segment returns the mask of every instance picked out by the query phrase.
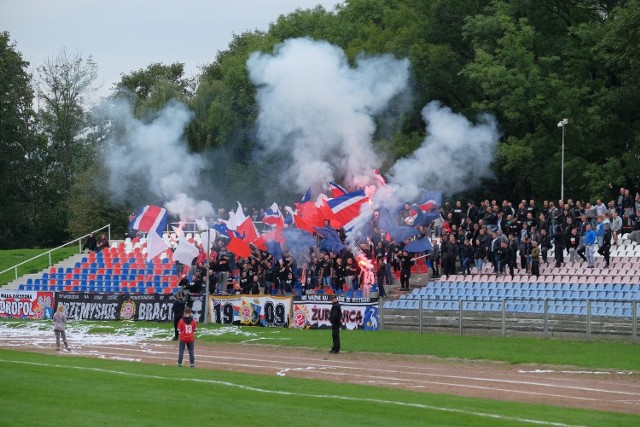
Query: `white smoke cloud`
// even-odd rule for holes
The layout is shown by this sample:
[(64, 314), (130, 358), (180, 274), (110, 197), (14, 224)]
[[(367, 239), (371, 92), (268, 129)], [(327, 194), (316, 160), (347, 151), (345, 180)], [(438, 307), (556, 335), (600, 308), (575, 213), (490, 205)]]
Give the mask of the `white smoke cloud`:
[(109, 172), (109, 190), (115, 198), (124, 199), (129, 191), (142, 189), (143, 197), (148, 195), (147, 204), (152, 200), (160, 200), (171, 214), (190, 219), (213, 215), (214, 209), (209, 201), (198, 201), (191, 198), (198, 186), (200, 175), (207, 165), (203, 157), (189, 151), (183, 132), (194, 115), (183, 104), (173, 101), (167, 104), (149, 124), (134, 117), (131, 106), (122, 101), (108, 106), (108, 114), (116, 129), (107, 143), (107, 152), (105, 156), (105, 165)]
[(493, 176), (490, 167), (494, 160), (499, 134), (495, 118), (488, 114), (480, 114), (477, 125), (472, 123), (462, 115), (452, 112), (450, 108), (443, 106), (436, 100), (423, 107), (422, 115), (426, 125), (427, 135), (421, 146), (409, 156), (398, 160), (389, 171), (390, 183), (394, 188), (394, 198), (398, 201), (409, 201), (418, 198), (421, 188), (440, 190), (445, 194), (454, 194), (477, 186), (481, 179)]
[(300, 38), (287, 40), (276, 48), (273, 55), (256, 52), (251, 55), (247, 62), (250, 78), (258, 87), (257, 99), (259, 110), (257, 128), (264, 155), (281, 159), (282, 181), (295, 184), (297, 191), (305, 191), (309, 186), (322, 187), (328, 182), (337, 179), (350, 185), (361, 186), (369, 182), (372, 172), (380, 163), (370, 141), (376, 129), (373, 117), (384, 112), (391, 100), (407, 89), (409, 74), (409, 61), (396, 59), (390, 55), (357, 58), (355, 66), (351, 67), (342, 49), (323, 41)]

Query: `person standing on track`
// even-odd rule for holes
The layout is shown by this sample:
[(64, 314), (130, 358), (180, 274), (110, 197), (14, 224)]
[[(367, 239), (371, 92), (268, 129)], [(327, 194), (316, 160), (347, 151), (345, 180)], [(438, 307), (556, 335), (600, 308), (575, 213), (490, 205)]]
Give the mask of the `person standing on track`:
[(66, 350), (70, 351), (66, 338), (65, 327), (67, 320), (64, 310), (64, 305), (60, 302), (56, 312), (53, 316), (54, 326), (54, 332), (55, 334), (57, 351), (60, 351), (60, 338), (62, 337), (63, 342)]
[(185, 346), (187, 347), (189, 354), (190, 367), (195, 368), (194, 342), (195, 338), (195, 332), (197, 329), (197, 321), (192, 317), (192, 313), (191, 309), (187, 307), (184, 311), (184, 315), (178, 323), (179, 339), (180, 339), (179, 344), (178, 367), (182, 367)]
[(172, 309), (173, 313), (174, 331), (174, 336), (172, 340), (178, 340), (179, 331), (178, 330), (178, 324), (182, 317), (183, 317), (186, 304), (183, 293), (180, 289), (175, 295), (176, 300), (173, 304)]
[(330, 320), (332, 328), (332, 334), (333, 346), (330, 352), (332, 354), (338, 354), (340, 351), (340, 331), (342, 324), (341, 317), (342, 319), (342, 314), (341, 307), (336, 296), (333, 296), (331, 301), (332, 303), (332, 307), (330, 313)]

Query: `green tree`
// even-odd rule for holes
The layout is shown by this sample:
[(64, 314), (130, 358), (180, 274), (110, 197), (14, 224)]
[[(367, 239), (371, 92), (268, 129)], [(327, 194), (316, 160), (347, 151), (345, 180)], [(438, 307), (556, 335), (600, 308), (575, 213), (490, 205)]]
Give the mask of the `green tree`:
[(35, 230), (41, 217), (38, 202), (39, 197), (42, 193), (42, 170), (44, 166), (44, 147), (43, 140), (35, 131), (35, 114), (32, 107), (33, 95), (31, 84), (31, 77), (27, 71), (29, 63), (23, 60), (14, 43), (11, 42), (9, 33), (3, 31), (0, 35), (0, 107), (0, 201), (0, 248), (11, 248), (31, 245), (37, 242), (38, 235)]

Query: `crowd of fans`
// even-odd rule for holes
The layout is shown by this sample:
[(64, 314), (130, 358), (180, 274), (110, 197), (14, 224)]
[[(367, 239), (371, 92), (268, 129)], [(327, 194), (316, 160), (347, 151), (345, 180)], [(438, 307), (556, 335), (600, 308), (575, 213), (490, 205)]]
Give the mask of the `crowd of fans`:
[[(180, 285), (182, 289), (196, 293), (203, 292), (208, 281), (211, 294), (263, 294), (286, 295), (317, 292), (336, 293), (377, 290), (385, 297), (385, 285), (394, 285), (394, 275), (399, 275), (401, 290), (408, 290), (412, 267), (417, 257), (428, 257), (432, 270), (432, 278), (436, 279), (442, 275), (486, 273), (485, 263), (491, 263), (494, 274), (510, 274), (512, 278), (517, 270), (538, 277), (541, 265), (550, 264), (560, 267), (567, 263), (585, 263), (589, 267), (595, 267), (595, 251), (603, 255), (605, 267), (609, 265), (610, 248), (618, 244), (622, 235), (628, 232), (630, 239), (640, 244), (640, 194), (631, 195), (629, 189), (620, 188), (619, 193), (606, 204), (600, 198), (593, 204), (577, 200), (536, 202), (523, 200), (515, 206), (511, 201), (482, 200), (477, 204), (473, 201), (444, 202), (439, 209), (441, 215), (427, 226), (416, 226), (421, 236), (431, 238), (433, 250), (423, 254), (409, 253), (403, 249), (411, 240), (395, 241), (378, 224), (379, 214), (375, 212), (371, 219), (371, 233), (354, 246), (347, 245), (339, 251), (327, 249), (321, 234), (315, 234), (317, 244), (297, 258), (284, 246), (282, 257), (275, 258), (271, 253), (254, 248), (251, 257), (240, 259), (226, 249), (226, 239), (218, 239), (212, 246), (209, 258), (202, 248), (190, 267), (192, 280), (183, 272), (186, 267), (177, 263), (177, 272), (182, 278)], [(395, 217), (395, 225), (412, 225), (412, 208), (407, 203)], [(264, 209), (245, 209), (245, 214), (259, 224), (264, 214)], [(346, 237), (345, 230), (338, 228), (338, 232), (344, 243)], [(331, 227), (330, 221), (325, 221), (325, 227)], [(553, 260), (548, 256), (553, 247)], [(218, 216), (224, 217), (222, 209)]]

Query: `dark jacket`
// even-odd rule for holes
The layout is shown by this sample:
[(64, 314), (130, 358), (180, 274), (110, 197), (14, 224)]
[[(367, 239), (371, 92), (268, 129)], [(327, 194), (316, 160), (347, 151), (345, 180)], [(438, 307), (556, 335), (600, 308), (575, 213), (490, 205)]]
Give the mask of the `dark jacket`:
[(330, 313), (330, 320), (332, 327), (337, 328), (341, 327), (342, 323), (341, 320), (342, 316), (341, 307), (338, 301), (336, 303), (332, 305)]

